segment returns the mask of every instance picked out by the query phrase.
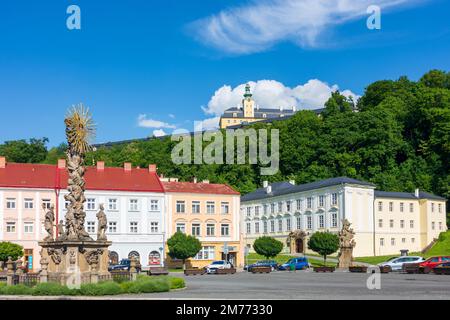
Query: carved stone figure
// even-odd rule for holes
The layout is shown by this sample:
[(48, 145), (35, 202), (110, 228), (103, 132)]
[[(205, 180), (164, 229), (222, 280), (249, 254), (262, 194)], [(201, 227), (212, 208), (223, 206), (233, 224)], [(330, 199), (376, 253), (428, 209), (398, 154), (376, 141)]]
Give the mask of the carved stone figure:
[(52, 259), (55, 264), (60, 264), (62, 260), (63, 250), (61, 249), (48, 248), (47, 250), (48, 254)]
[(88, 264), (91, 265), (95, 264), (94, 265), (98, 264), (99, 260), (99, 257), (102, 255), (103, 251), (102, 249), (95, 249), (97, 250), (86, 251), (84, 254), (85, 257)]
[[(44, 241), (53, 241), (54, 239), (54, 232), (53, 230), (55, 218), (54, 209), (54, 205), (51, 205), (50, 208), (45, 215), (44, 227), (48, 235), (45, 239), (44, 237)], [(45, 210), (45, 205), (43, 205), (43, 209)]]
[(340, 247), (340, 251), (338, 257), (338, 268), (347, 268), (352, 265), (353, 257), (353, 249), (356, 244), (354, 237), (355, 233), (351, 227), (350, 229), (351, 223), (346, 219), (344, 219), (342, 229), (339, 233)]
[(97, 240), (107, 240), (106, 233), (107, 221), (107, 217), (104, 211), (104, 206), (102, 203), (100, 206), (100, 209), (96, 216), (98, 220), (98, 227)]

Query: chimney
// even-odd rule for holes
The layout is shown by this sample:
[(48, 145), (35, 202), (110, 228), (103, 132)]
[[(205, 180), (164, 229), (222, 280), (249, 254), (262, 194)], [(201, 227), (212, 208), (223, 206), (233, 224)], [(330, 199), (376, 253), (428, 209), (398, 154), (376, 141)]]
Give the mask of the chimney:
[(66, 160), (64, 159), (58, 159), (58, 169), (65, 169), (66, 167)]
[(103, 161), (97, 161), (97, 171), (104, 171), (105, 166), (105, 162)]
[(149, 172), (152, 173), (156, 173), (157, 171), (157, 169), (156, 164), (149, 164)]
[(296, 106), (293, 106), (292, 109), (293, 112), (296, 112)]
[(268, 194), (270, 194), (272, 191), (272, 187), (270, 184), (268, 187), (267, 185), (266, 192)]
[(292, 185), (295, 185), (295, 183), (296, 185), (295, 180), (291, 180), (288, 182)]
[(124, 165), (124, 171), (131, 171), (132, 166), (131, 163), (132, 162), (125, 162)]
[(419, 198), (419, 188), (416, 188), (415, 191), (415, 197), (418, 198)]
[(6, 158), (4, 156), (0, 156), (0, 168), (5, 168), (6, 166)]
[(203, 180), (202, 183), (209, 184), (209, 180)]
[(193, 183), (197, 183), (197, 177), (193, 177)]
[(280, 112), (284, 111), (283, 110), (283, 107), (281, 105), (279, 108)]
[(268, 181), (266, 180), (267, 181), (263, 181), (263, 188), (267, 188), (268, 186)]

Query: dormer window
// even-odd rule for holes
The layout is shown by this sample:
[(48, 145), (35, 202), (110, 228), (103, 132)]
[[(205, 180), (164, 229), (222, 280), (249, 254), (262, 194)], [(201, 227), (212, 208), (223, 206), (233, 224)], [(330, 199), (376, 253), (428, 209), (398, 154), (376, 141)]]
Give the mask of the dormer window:
[(267, 118), (267, 114), (265, 113), (263, 113), (262, 117), (265, 118)]
[(233, 117), (237, 117), (237, 113), (233, 113)]

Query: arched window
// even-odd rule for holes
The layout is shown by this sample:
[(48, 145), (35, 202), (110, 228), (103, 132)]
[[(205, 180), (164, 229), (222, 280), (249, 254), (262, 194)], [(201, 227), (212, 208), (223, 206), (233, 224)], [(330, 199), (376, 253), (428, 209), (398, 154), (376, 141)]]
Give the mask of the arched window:
[(113, 251), (109, 251), (109, 263), (113, 265), (116, 264), (118, 264), (119, 260), (119, 256), (117, 252)]
[(140, 254), (136, 251), (131, 251), (128, 255), (128, 259), (132, 259), (130, 258), (134, 257), (138, 260), (136, 261), (140, 261)]
[(160, 253), (157, 251), (151, 251), (148, 258), (148, 265), (159, 265), (161, 264), (161, 260)]

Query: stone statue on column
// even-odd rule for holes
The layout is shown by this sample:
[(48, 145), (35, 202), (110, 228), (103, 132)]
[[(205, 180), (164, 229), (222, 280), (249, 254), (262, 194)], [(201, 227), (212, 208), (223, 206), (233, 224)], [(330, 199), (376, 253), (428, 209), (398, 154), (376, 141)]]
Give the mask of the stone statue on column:
[[(45, 229), (48, 234), (48, 236), (44, 238), (44, 241), (53, 241), (54, 239), (54, 230), (53, 230), (55, 218), (54, 209), (54, 205), (51, 205), (49, 209), (46, 213), (45, 215), (44, 226)], [(43, 208), (45, 211), (45, 206), (43, 203)]]
[(96, 216), (98, 220), (98, 225), (97, 240), (102, 241), (107, 240), (106, 234), (107, 222), (107, 217), (104, 211), (104, 206), (102, 203), (100, 206), (100, 209)]
[(346, 219), (344, 219), (342, 229), (339, 233), (340, 251), (338, 257), (338, 268), (347, 268), (352, 266), (353, 256), (353, 249), (356, 245), (354, 238), (355, 233), (351, 227), (350, 229), (351, 223)]

